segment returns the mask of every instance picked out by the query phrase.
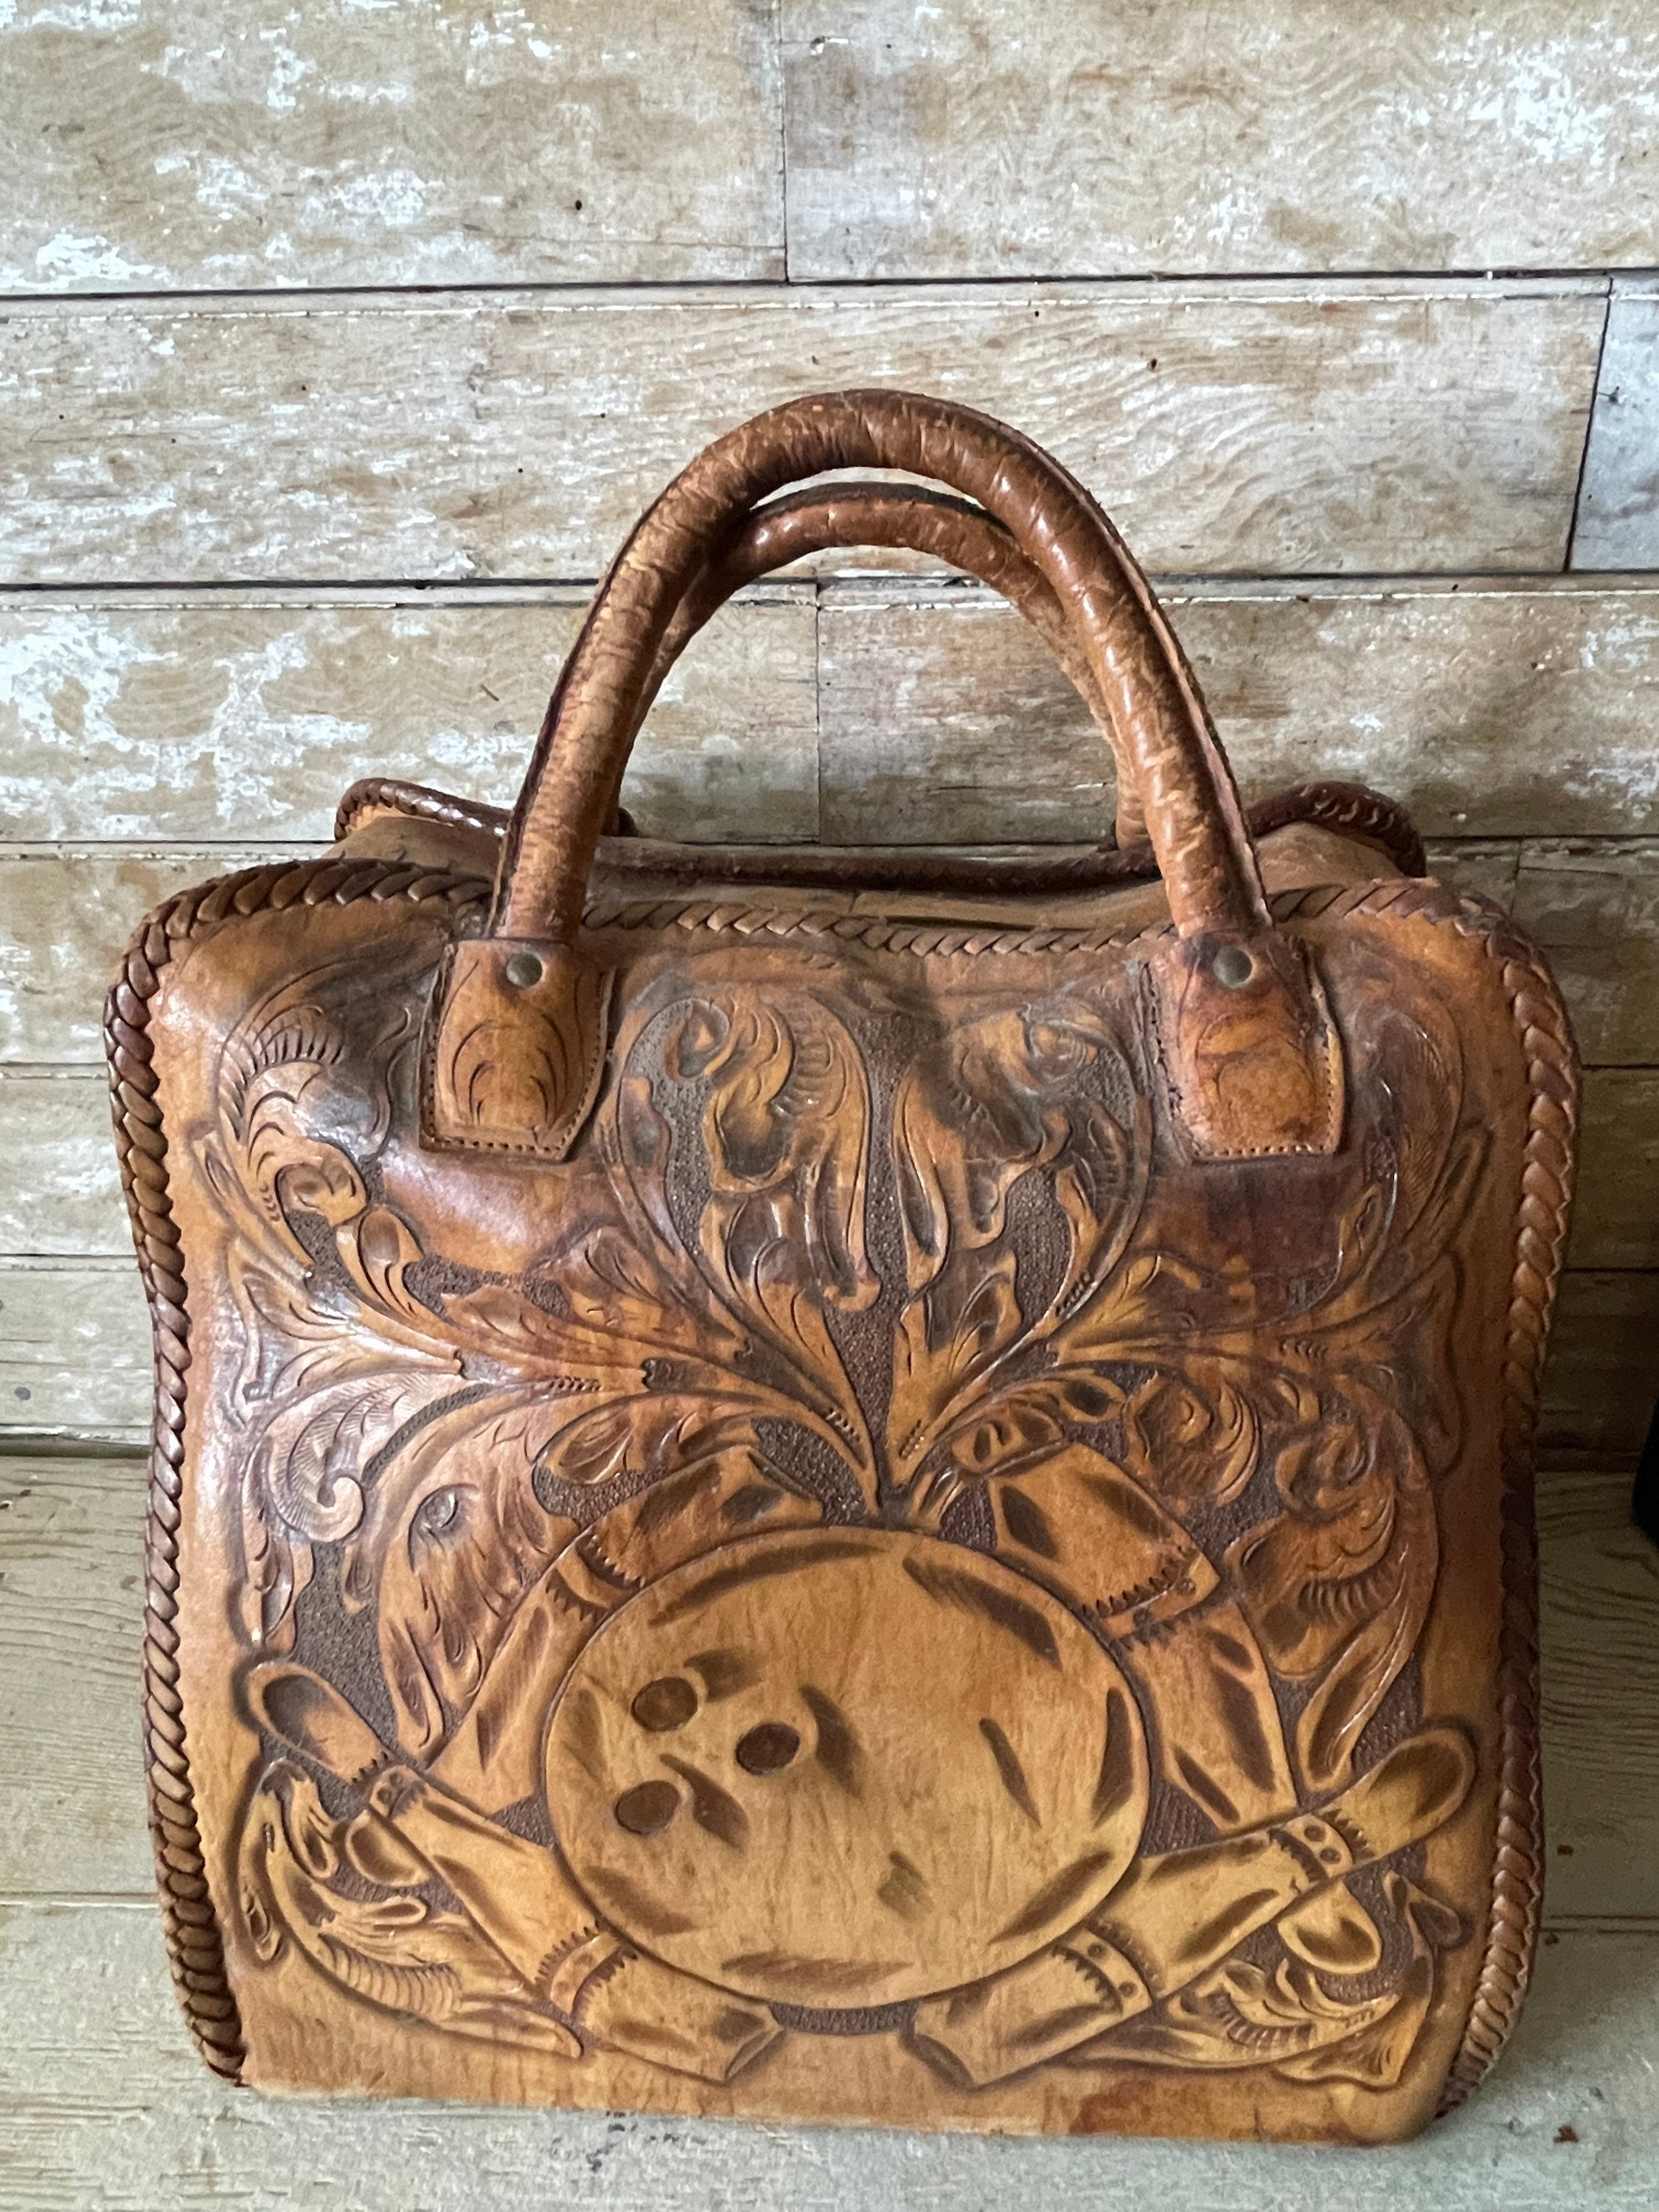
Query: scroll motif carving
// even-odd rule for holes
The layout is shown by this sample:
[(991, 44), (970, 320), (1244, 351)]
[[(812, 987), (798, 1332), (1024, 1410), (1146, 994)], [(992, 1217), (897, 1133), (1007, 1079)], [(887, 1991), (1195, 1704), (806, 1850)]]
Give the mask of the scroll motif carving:
[[(442, 2030), (584, 2060), (603, 2049), (721, 2082), (803, 2034), (886, 2034), (961, 2092), (1042, 2067), (1270, 2068), (1288, 2081), (1399, 2081), (1433, 1999), (1440, 1956), (1471, 1933), (1423, 1871), (1419, 1846), (1460, 1809), (1474, 1782), (1474, 1745), (1454, 1716), (1424, 1711), (1413, 1663), (1437, 1571), (1437, 1483), (1457, 1457), (1462, 1415), (1445, 1340), (1459, 1304), (1458, 1235), (1484, 1162), (1455, 1028), (1431, 1000), (1376, 1017), (1341, 1156), (1184, 1170), (1122, 990), (1081, 979), (919, 1003), (872, 975), (818, 988), (810, 962), (762, 950), (678, 967), (625, 1000), (608, 1084), (529, 1265), (477, 1266), (392, 1172), (416, 1109), (419, 979), (319, 969), (251, 1012), (223, 1045), (211, 1123), (193, 1136), (234, 1263), (244, 1649), (239, 1696), (262, 1747), (240, 1836), (236, 1910), (258, 1959), (301, 1954), (343, 1998)], [(1279, 1212), (1220, 1198), (1202, 1175), (1301, 1178)]]

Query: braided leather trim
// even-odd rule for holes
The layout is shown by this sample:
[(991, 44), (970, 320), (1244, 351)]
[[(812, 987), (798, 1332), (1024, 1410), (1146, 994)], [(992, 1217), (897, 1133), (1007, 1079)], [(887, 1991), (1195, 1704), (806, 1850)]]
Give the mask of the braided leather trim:
[(178, 1553), (187, 1375), (191, 1359), (186, 1283), (167, 1186), (166, 1146), (149, 1029), (149, 1004), (177, 951), (203, 931), (235, 915), (362, 898), (442, 899), (459, 905), (479, 897), (485, 887), (417, 869), (325, 862), (256, 869), (175, 896), (150, 915), (130, 944), (106, 1003), (105, 1024), (119, 1168), (152, 1322), (155, 1384), (146, 1521), (143, 1650), (143, 1735), (150, 1817), (162, 1917), (171, 1970), (188, 2026), (209, 2067), (228, 2080), (239, 2081), (245, 2053), (240, 2015), (226, 1976), (222, 1933), (214, 1912), (196, 1814), (179, 1682)]
[(1279, 828), (1305, 823), (1381, 846), (1406, 877), (1421, 878), (1428, 872), (1422, 839), (1408, 813), (1396, 802), (1365, 786), (1336, 781), (1317, 781), (1291, 787), (1269, 797), (1248, 811), (1251, 835), (1258, 840)]
[[(177, 1555), (189, 1344), (186, 1288), (167, 1188), (166, 1148), (148, 1030), (149, 1006), (177, 948), (234, 915), (362, 899), (443, 900), (459, 913), (482, 906), (489, 888), (480, 881), (395, 864), (328, 860), (252, 870), (174, 896), (148, 918), (131, 944), (108, 1001), (106, 1023), (118, 1152), (155, 1334), (155, 1392), (147, 1521), (144, 1662), (145, 1744), (159, 1885), (170, 1960), (185, 2016), (210, 2068), (239, 2081), (245, 2050), (206, 1877), (194, 1805), (179, 1683)], [(1462, 2041), (1449, 2072), (1439, 2110), (1461, 2105), (1495, 2061), (1516, 2018), (1532, 1968), (1541, 1899), (1543, 1861), (1538, 1729), (1538, 1605), (1532, 1459), (1541, 1369), (1569, 1222), (1577, 1101), (1576, 1057), (1560, 996), (1536, 949), (1485, 900), (1453, 894), (1431, 880), (1393, 878), (1372, 884), (1284, 892), (1271, 900), (1275, 920), (1385, 915), (1456, 928), (1497, 963), (1527, 1071), (1530, 1096), (1505, 1346), (1501, 1437), (1503, 1609), (1499, 1649), (1500, 1770), (1497, 1842), (1484, 1961)], [(783, 936), (826, 933), (921, 955), (1121, 948), (1170, 933), (1167, 921), (1120, 932), (966, 929), (706, 902), (596, 903), (587, 917), (593, 928), (693, 928)]]
[(377, 814), (389, 813), (499, 836), (504, 834), (508, 811), (483, 802), (475, 802), (401, 778), (370, 777), (354, 783), (344, 793), (337, 810), (332, 836), (337, 842), (346, 838), (365, 819)]
[(1286, 912), (1423, 912), (1476, 940), (1498, 967), (1526, 1066), (1530, 1097), (1505, 1346), (1500, 1445), (1503, 1474), (1500, 1533), (1503, 1603), (1499, 1632), (1498, 1701), (1501, 1744), (1497, 1836), (1485, 1958), (1462, 2041), (1449, 2073), (1437, 2111), (1443, 2114), (1462, 2104), (1495, 2063), (1518, 2016), (1534, 1962), (1543, 1893), (1544, 1855), (1539, 1735), (1538, 1567), (1533, 1462), (1540, 1379), (1570, 1219), (1578, 1101), (1577, 1060), (1567, 1015), (1554, 982), (1535, 947), (1484, 900), (1460, 899), (1455, 912), (1432, 911), (1419, 900), (1427, 884), (1364, 888), (1358, 897), (1304, 894)]
[[(605, 866), (614, 872), (635, 872), (774, 889), (782, 886), (1024, 895), (1082, 893), (1157, 878), (1159, 870), (1149, 842), (1103, 846), (1084, 853), (976, 856), (922, 848), (898, 854), (798, 848), (731, 850), (640, 837), (623, 811), (624, 834), (602, 841)], [(1427, 868), (1422, 841), (1408, 815), (1396, 803), (1363, 785), (1323, 781), (1290, 787), (1251, 805), (1246, 817), (1255, 839), (1297, 823), (1319, 827), (1376, 844), (1409, 877), (1421, 877)], [(509, 819), (507, 811), (398, 779), (379, 777), (362, 780), (346, 791), (337, 812), (334, 837), (343, 841), (369, 817), (389, 813), (501, 838)]]

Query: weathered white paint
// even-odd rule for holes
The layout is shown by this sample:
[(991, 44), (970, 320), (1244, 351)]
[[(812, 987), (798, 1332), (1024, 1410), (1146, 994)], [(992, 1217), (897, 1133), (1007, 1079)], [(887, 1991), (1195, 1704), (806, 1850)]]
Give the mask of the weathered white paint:
[(1571, 1010), (1579, 1051), (1587, 1062), (1601, 1065), (1659, 1066), (1659, 840), (1627, 838), (1611, 844), (1589, 839), (1528, 842), (1512, 908), (1516, 918), (1546, 952)]
[(180, 303), (41, 301), (17, 309), (0, 329), (0, 580), (22, 583), (592, 577), (601, 572), (641, 508), (712, 435), (790, 396), (844, 385), (904, 386), (971, 402), (1049, 445), (1105, 501), (1143, 561), (1161, 572), (1329, 574), (1555, 568), (1564, 556), (1605, 307), (1601, 280), (1340, 280), (1322, 283), (848, 288), (304, 299), (267, 295)]
[(1358, 15), (1346, 0), (1239, 0), (1220, 10), (1177, 0), (1079, 0), (1043, 13), (1039, 34), (1023, 0), (961, 0), (949, 8), (897, 0), (784, 0), (790, 270), (816, 278), (1287, 271), (1291, 270), (1553, 268), (1649, 263), (1659, 214), (1659, 22), (1642, 0), (1528, 0), (1455, 12), (1428, 0)]
[(491, 5), (491, 0), (403, 0), (384, 9), (343, 0), (296, 0), (277, 14), (250, 18), (198, 0), (10, 0), (0, 11), (0, 67), (9, 126), (0, 145), (0, 290), (21, 292), (236, 287), (769, 278), (784, 273), (780, 67), (771, 8), (760, 0), (565, 0)]
[(94, 1069), (0, 1070), (0, 1252), (74, 1257), (88, 1255), (118, 1255), (131, 1249), (131, 1232), (120, 1190), (109, 1123), (106, 1079)]
[(1620, 279), (1612, 301), (1586, 457), (1571, 558), (1576, 569), (1659, 568), (1659, 278)]
[[(587, 597), (585, 589), (475, 586), (425, 594), (258, 590), (82, 594), (0, 593), (0, 808), (13, 838), (325, 839), (340, 792), (360, 773), (402, 774), (500, 803), (513, 797), (552, 678)], [(1252, 794), (1307, 778), (1340, 775), (1389, 790), (1433, 834), (1659, 831), (1659, 584), (1638, 580), (1421, 583), (1402, 577), (1385, 585), (1176, 583), (1164, 597), (1199, 670), (1240, 777)], [(1105, 757), (1086, 715), (1035, 635), (988, 592), (892, 577), (820, 587), (804, 582), (763, 586), (717, 618), (675, 671), (635, 751), (627, 796), (644, 827), (699, 841), (797, 842), (823, 836), (859, 841), (1084, 840), (1100, 834), (1108, 811)]]
[(177, 891), (245, 867), (315, 849), (307, 846), (149, 848), (118, 846), (0, 848), (0, 1062), (96, 1064), (103, 1054), (102, 1002), (125, 945), (147, 913)]
[[(560, 663), (578, 628), (588, 592), (570, 589), (523, 595), (512, 604), (425, 606), (410, 592), (393, 603), (300, 605), (257, 592), (180, 596), (137, 606), (117, 595), (94, 607), (18, 595), (0, 598), (0, 816), (12, 837), (328, 839), (341, 793), (364, 774), (404, 775), (499, 804), (514, 796)], [(626, 796), (644, 827), (679, 836), (808, 842), (817, 835), (815, 619), (810, 586), (767, 586), (718, 616), (670, 678), (635, 751)]]
[[(0, 1570), (8, 1599), (0, 1613), (0, 1896), (148, 1894), (152, 1869), (133, 1715), (140, 1643), (143, 1463), (134, 1455), (68, 1455), (0, 1457)], [(1659, 1557), (1628, 1524), (1624, 1475), (1554, 1470), (1547, 1464), (1539, 1480), (1545, 1676), (1544, 1751), (1552, 1814), (1547, 1922), (1556, 1929), (1619, 1921), (1659, 1924)]]
[[(0, 1064), (102, 1066), (102, 998), (122, 949), (144, 914), (176, 890), (272, 858), (317, 849), (311, 846), (115, 845), (0, 847)], [(1512, 910), (1547, 951), (1562, 985), (1583, 1059), (1595, 1067), (1659, 1064), (1659, 842), (1652, 840), (1438, 841), (1430, 847), (1431, 871), (1463, 890), (1475, 890)], [(968, 792), (963, 811), (987, 803), (981, 792)]]
[[(0, 0), (0, 289), (32, 294), (272, 287), (776, 280), (785, 260), (779, 28), (788, 52), (791, 269), (798, 278), (1607, 265), (1652, 260), (1658, 27), (1632, 0), (1389, 10), (1386, 24), (1329, 0), (1050, 9), (856, 0), (828, 13), (803, 1), (299, 0), (246, 23), (192, 0)], [(1597, 281), (1425, 284), (1386, 283), (910, 290), (185, 301), (24, 315), (0, 332), (0, 572), (22, 580), (593, 574), (646, 497), (713, 432), (790, 391), (873, 379), (958, 392), (1054, 441), (1165, 570), (1545, 568), (1563, 558), (1603, 311)], [(1409, 2151), (1333, 2156), (1189, 2146), (1025, 2145), (406, 2107), (275, 2104), (214, 2087), (185, 2047), (149, 1906), (7, 1901), (148, 1886), (135, 1717), (140, 1477), (131, 1461), (0, 1461), (0, 2202), (21, 2212), (227, 2205), (465, 2212), (519, 2196), (646, 2212), (751, 2203), (973, 2211), (1021, 2191), (1062, 2211), (1123, 2194), (1205, 2212), (1644, 2209), (1659, 2197), (1656, 1557), (1623, 1522), (1623, 1476), (1547, 1477), (1541, 1487), (1553, 1927), (1518, 2044), (1473, 2109)], [(0, 1238), (64, 1249), (0, 1261), (0, 1430), (136, 1437), (149, 1417), (149, 1330), (117, 1213), (96, 1079), (98, 984), (131, 919), (168, 888), (325, 829), (340, 785), (377, 766), (497, 797), (511, 787), (580, 593), (494, 611), (421, 605), (325, 606), (277, 591), (155, 606), (0, 604), (0, 803), (9, 836), (92, 842), (0, 857)], [(1659, 1257), (1631, 1179), (1654, 1168), (1655, 927), (1648, 848), (1566, 840), (1659, 829), (1650, 592), (1495, 597), (1224, 584), (1178, 605), (1248, 781), (1346, 771), (1398, 788), (1431, 828), (1510, 838), (1455, 849), (1460, 878), (1508, 902), (1553, 948), (1590, 1060), (1626, 1063), (1592, 1085), (1580, 1246), (1620, 1262), (1565, 1279), (1544, 1433), (1580, 1451), (1630, 1453), (1659, 1382)], [(1014, 623), (955, 600), (898, 653), (892, 621), (855, 636), (825, 596), (824, 750), (815, 750), (809, 592), (711, 637), (656, 719), (631, 798), (652, 825), (702, 836), (811, 837), (822, 768), (829, 833), (910, 838), (1071, 835), (1103, 802), (1081, 723)], [(1573, 553), (1579, 568), (1659, 564), (1651, 286), (1620, 282)]]
[(0, 1431), (14, 1437), (36, 1436), (117, 1438), (133, 1444), (148, 1437), (152, 1378), (149, 1327), (137, 1267), (131, 1255), (99, 1261), (0, 1260)]
[[(1630, 1521), (1628, 1475), (1595, 1471), (1566, 1474), (1545, 1470), (1538, 1483), (1544, 1778), (1548, 1830), (1547, 1917), (1556, 1927), (1600, 1920), (1659, 1921), (1659, 1550)], [(1659, 2069), (1659, 2049), (1649, 2049), (1648, 2060)]]
[[(121, 1255), (130, 1249), (131, 1238), (110, 1138), (105, 1074), (100, 1067), (0, 1067), (0, 1252), (78, 1257), (88, 1255)], [(1659, 1069), (1613, 1067), (1585, 1071), (1577, 1187), (1570, 1257), (1575, 1267), (1659, 1268)]]
[[(1384, 583), (1166, 584), (1161, 594), (1200, 676), (1242, 787), (1253, 797), (1300, 780), (1337, 778), (1364, 782), (1401, 801), (1425, 830), (1443, 836), (1659, 831), (1659, 588), (1650, 582), (1500, 586), (1476, 579), (1419, 584), (1404, 576)], [(1101, 835), (1107, 822), (1110, 768), (1085, 712), (1034, 633), (988, 591), (875, 580), (829, 587), (819, 624), (822, 834), (827, 840), (1082, 839)]]

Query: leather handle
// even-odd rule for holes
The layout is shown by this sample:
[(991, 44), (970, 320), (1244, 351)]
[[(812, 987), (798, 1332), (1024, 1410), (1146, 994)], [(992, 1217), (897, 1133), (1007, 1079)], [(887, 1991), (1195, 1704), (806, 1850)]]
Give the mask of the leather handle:
[(898, 469), (967, 493), (1004, 530), (1054, 597), (1119, 737), (1164, 881), (1177, 939), (1150, 959), (1162, 1057), (1174, 1109), (1200, 1156), (1221, 1158), (1333, 1148), (1340, 1127), (1340, 1062), (1317, 982), (1301, 952), (1273, 927), (1238, 796), (1195, 682), (1146, 580), (1109, 521), (1073, 478), (1027, 439), (975, 411), (901, 392), (855, 391), (792, 401), (716, 441), (671, 484), (635, 526), (597, 595), (559, 680), (503, 847), (489, 935), (455, 945), (440, 975), (427, 1056), (427, 1127), (435, 1140), (549, 1158), (562, 1158), (592, 1103), (602, 1077), (608, 978), (577, 945), (587, 878), (661, 650), (679, 611), (760, 502), (792, 483), (848, 467)]
[[(1010, 530), (986, 511), (959, 498), (914, 485), (853, 482), (796, 491), (755, 509), (708, 562), (681, 601), (661, 641), (636, 706), (629, 749), (672, 668), (695, 636), (731, 597), (767, 574), (831, 547), (858, 546), (907, 549), (941, 560), (998, 590), (1037, 632), (1088, 708), (1113, 754), (1116, 774), (1115, 842), (1121, 849), (1142, 842), (1146, 830), (1127, 753), (1076, 634), (1059, 599), (1039, 570), (1021, 552)], [(621, 780), (612, 792), (607, 820), (613, 819)]]
[(1265, 900), (1236, 790), (1194, 682), (1141, 570), (1100, 509), (1059, 465), (1019, 434), (976, 412), (908, 393), (877, 391), (828, 394), (787, 404), (716, 441), (671, 484), (635, 527), (599, 595), (560, 678), (503, 852), (492, 930), (501, 936), (574, 942), (593, 851), (633, 734), (637, 703), (675, 611), (712, 555), (758, 501), (791, 483), (842, 467), (897, 468), (966, 492), (1008, 530), (1065, 610), (1128, 756), (1179, 933), (1251, 939), (1269, 925)]

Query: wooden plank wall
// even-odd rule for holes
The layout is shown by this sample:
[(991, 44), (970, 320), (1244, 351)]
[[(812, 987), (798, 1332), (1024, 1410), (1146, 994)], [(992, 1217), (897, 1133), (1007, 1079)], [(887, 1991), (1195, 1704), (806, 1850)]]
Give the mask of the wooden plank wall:
[[(1000, 2204), (1012, 2184), (1081, 2207), (1106, 2181), (1204, 2206), (1648, 2206), (1659, 2196), (1659, 1558), (1626, 1523), (1627, 1474), (1659, 1382), (1659, 18), (1638, 0), (1481, 0), (1464, 9), (1319, 0), (909, 5), (909, 0), (292, 0), (279, 12), (177, 0), (21, 0), (0, 11), (0, 2200), (9, 2206), (477, 2207), (531, 2185), (572, 2204)], [(709, 435), (789, 394), (851, 381), (915, 386), (981, 405), (1036, 434), (1098, 491), (1160, 580), (1249, 793), (1318, 774), (1370, 780), (1413, 807), (1441, 872), (1507, 905), (1553, 954), (1586, 1061), (1583, 1185), (1546, 1401), (1543, 1496), (1552, 1882), (1539, 1990), (1511, 2058), (1470, 2111), (1399, 2157), (951, 2143), (502, 2115), (263, 2105), (211, 2086), (184, 2047), (151, 1916), (133, 1712), (148, 1342), (109, 1152), (99, 1053), (101, 981), (146, 907), (184, 882), (320, 842), (343, 785), (374, 769), (504, 799), (592, 583), (639, 507)], [(630, 800), (647, 828), (702, 840), (1042, 843), (1099, 836), (1110, 810), (1098, 747), (1030, 635), (984, 591), (907, 562), (841, 556), (753, 590), (720, 617), (672, 680), (631, 771)]]

